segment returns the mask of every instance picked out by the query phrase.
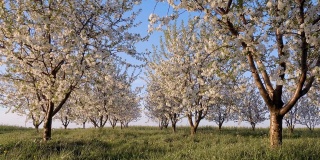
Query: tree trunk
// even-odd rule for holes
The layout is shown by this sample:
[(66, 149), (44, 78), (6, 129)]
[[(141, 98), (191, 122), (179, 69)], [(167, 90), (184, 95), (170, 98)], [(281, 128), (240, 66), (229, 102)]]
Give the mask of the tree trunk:
[(176, 131), (176, 123), (172, 123), (172, 127), (174, 134)]
[(39, 133), (39, 125), (35, 125), (35, 130), (36, 128), (37, 133)]
[(219, 131), (221, 131), (223, 123), (219, 123), (218, 125)]
[(252, 122), (250, 123), (253, 131), (255, 131), (255, 129), (256, 123)]
[(176, 124), (178, 120), (177, 119), (177, 114), (175, 113), (173, 114), (171, 114), (170, 117), (171, 122), (173, 131), (175, 134), (176, 130)]
[(195, 126), (191, 126), (191, 136), (194, 136), (196, 134), (197, 128)]
[(87, 122), (83, 122), (82, 126), (83, 124), (83, 129), (85, 129), (85, 123)]
[(278, 112), (271, 111), (270, 114), (270, 143), (271, 147), (277, 147), (281, 145), (282, 143), (282, 124), (283, 116), (278, 114)]
[(191, 136), (195, 135), (198, 127), (199, 125), (199, 123), (201, 119), (200, 119), (195, 120), (195, 122), (193, 122), (192, 117), (192, 115), (188, 115), (188, 119), (190, 126), (191, 132)]
[(167, 130), (169, 123), (165, 123), (164, 125), (164, 129), (165, 127)]
[(43, 140), (46, 141), (51, 139), (52, 121), (53, 115), (54, 103), (52, 102), (51, 101), (48, 107), (45, 119), (43, 129), (44, 127)]
[(64, 116), (61, 120), (62, 124), (64, 127), (64, 129), (67, 129), (68, 124), (69, 126), (70, 121), (67, 116)]
[(159, 122), (159, 129), (162, 130), (163, 128), (162, 122), (160, 120)]
[(285, 120), (286, 124), (288, 128), (289, 133), (292, 134), (294, 130), (294, 124), (293, 119), (291, 116), (290, 118)]
[(50, 116), (48, 116), (45, 121), (44, 125), (44, 129), (43, 140), (46, 141), (51, 139), (52, 122), (52, 117)]
[(38, 121), (36, 121), (33, 117), (32, 115), (33, 123), (33, 124), (38, 134), (39, 132), (39, 127), (43, 121), (44, 120)]
[(100, 123), (99, 128), (103, 128), (104, 124), (103, 123), (103, 116), (104, 115), (100, 116)]
[(91, 122), (94, 126), (94, 128), (97, 128), (98, 126), (97, 120), (93, 119), (94, 118), (89, 118)]
[(289, 125), (288, 127), (290, 135), (291, 134), (292, 134), (294, 130), (294, 126), (293, 125)]
[(109, 120), (112, 127), (114, 129), (117, 123), (117, 120), (115, 119), (111, 119)]

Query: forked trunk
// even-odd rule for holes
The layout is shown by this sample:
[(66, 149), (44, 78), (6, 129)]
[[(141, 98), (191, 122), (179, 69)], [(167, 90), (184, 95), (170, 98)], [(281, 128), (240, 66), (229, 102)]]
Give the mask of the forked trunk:
[(110, 118), (110, 123), (113, 129), (114, 129), (117, 123), (117, 120), (113, 120), (115, 119), (111, 120)]
[(177, 116), (177, 114), (176, 113), (175, 113), (171, 115), (170, 118), (172, 126), (173, 131), (175, 134), (176, 130)]
[(191, 134), (192, 136), (196, 134), (197, 128), (195, 126), (191, 126)]
[(270, 143), (271, 147), (277, 147), (281, 145), (282, 143), (282, 124), (283, 116), (280, 115), (276, 112), (272, 112), (271, 110), (270, 117)]
[(289, 133), (292, 134), (294, 130), (294, 126), (293, 125), (290, 125), (289, 127), (288, 125)]
[(39, 133), (39, 125), (37, 125), (36, 127), (35, 125), (36, 132)]
[(164, 129), (165, 127), (167, 130), (169, 123), (165, 123), (164, 125)]
[(68, 125), (69, 125), (70, 121), (67, 116), (63, 116), (65, 117), (62, 119), (61, 118), (62, 124), (64, 127), (64, 129), (67, 129)]
[(43, 121), (43, 120), (39, 122), (35, 122), (34, 120), (33, 124), (38, 134), (39, 132), (39, 127)]
[(194, 120), (196, 121), (194, 122), (193, 123), (192, 116), (193, 115), (188, 115), (188, 119), (190, 126), (191, 136), (195, 135), (200, 121), (201, 119)]

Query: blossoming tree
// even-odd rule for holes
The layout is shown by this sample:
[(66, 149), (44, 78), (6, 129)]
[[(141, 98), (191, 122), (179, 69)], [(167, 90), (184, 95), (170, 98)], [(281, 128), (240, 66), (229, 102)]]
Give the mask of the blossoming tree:
[[(216, 36), (209, 41), (221, 46), (221, 49), (216, 51), (212, 50), (207, 52), (215, 55), (226, 54), (229, 58), (239, 62), (240, 66), (244, 66), (250, 71), (258, 90), (269, 110), (270, 114), (270, 145), (274, 147), (282, 145), (282, 121), (286, 113), (290, 111), (297, 101), (301, 97), (308, 92), (319, 75), (320, 56), (319, 49), (320, 35), (319, 33), (320, 17), (319, 13), (320, 9), (318, 1), (304, 0), (287, 1), (279, 0), (252, 0), (248, 1), (238, 0), (166, 0), (158, 0), (158, 2), (167, 2), (176, 12), (166, 17), (159, 17), (153, 14), (151, 15), (150, 26), (161, 21), (160, 23), (165, 24), (171, 19), (181, 15), (181, 10), (186, 10), (190, 12), (201, 13), (198, 17), (211, 24), (214, 29), (212, 33)], [(288, 102), (284, 103), (282, 99), (283, 88), (289, 84), (294, 84), (294, 93)], [(236, 47), (236, 50), (229, 50)]]
[[(154, 72), (160, 80), (157, 85), (164, 96), (159, 96), (165, 99), (162, 106), (166, 108), (173, 107), (173, 110), (183, 113), (187, 118), (189, 122), (191, 130), (191, 135), (195, 134), (199, 125), (201, 120), (204, 119), (208, 112), (208, 108), (219, 102), (216, 101), (224, 96), (219, 92), (223, 90), (222, 83), (232, 82), (237, 76), (239, 72), (232, 72), (234, 63), (226, 57), (226, 55), (219, 56), (213, 55), (211, 50), (216, 50), (220, 48), (213, 43), (208, 43), (212, 37), (210, 37), (212, 29), (208, 24), (197, 19), (190, 19), (185, 27), (183, 22), (178, 28), (175, 23), (172, 27), (168, 27), (164, 32), (165, 36), (165, 41), (161, 44), (159, 52), (160, 58), (158, 65), (154, 65)], [(220, 65), (217, 61), (227, 63), (224, 65)]]
[(268, 119), (266, 117), (267, 111), (267, 107), (266, 109), (265, 104), (262, 99), (258, 92), (254, 86), (254, 83), (249, 81), (250, 82), (246, 85), (246, 89), (242, 97), (240, 99), (239, 97), (238, 110), (238, 121), (240, 122), (245, 121), (251, 124), (252, 130), (255, 130), (256, 125)]
[[(307, 127), (310, 131), (314, 130), (315, 126), (319, 125), (320, 123), (320, 114), (319, 99), (319, 95), (317, 94), (311, 95), (309, 95), (313, 93), (311, 92), (312, 93), (308, 93), (307, 96), (301, 98), (296, 106), (298, 110), (297, 113), (297, 123), (298, 123)], [(318, 92), (320, 91), (316, 91), (314, 92)], [(312, 99), (315, 98), (317, 99)]]
[(145, 100), (145, 107), (148, 111), (147, 115), (153, 119), (157, 120), (159, 123), (160, 130), (164, 127), (166, 128), (170, 120), (172, 127), (174, 133), (176, 130), (176, 123), (180, 120), (183, 107), (182, 109), (180, 105), (180, 104), (176, 102), (177, 100), (173, 97), (171, 97), (165, 94), (166, 92), (165, 88), (161, 82), (162, 81), (167, 78), (163, 77), (167, 75), (170, 75), (170, 73), (166, 74), (163, 74), (159, 73), (158, 67), (163, 67), (163, 66), (165, 62), (159, 62), (158, 59), (161, 55), (157, 54), (154, 54), (153, 60), (150, 61), (148, 65), (146, 75), (148, 79), (146, 81), (148, 85), (146, 90), (148, 94), (146, 95)]
[[(85, 82), (87, 77), (94, 71), (96, 64), (110, 57), (117, 57), (116, 53), (123, 52), (128, 53), (136, 58), (140, 56), (135, 51), (135, 43), (142, 40), (139, 34), (129, 33), (129, 29), (136, 26), (135, 19), (139, 11), (135, 12), (132, 11), (133, 7), (141, 1), (139, 0), (115, 1), (92, 0), (84, 1), (51, 1), (47, 0), (29, 1), (9, 1), (5, 0), (0, 2), (0, 45), (1, 65), (5, 68), (5, 72), (1, 75), (5, 81), (3, 83), (12, 83), (15, 91), (19, 91), (19, 86), (35, 92), (38, 100), (37, 106), (41, 107), (45, 115), (43, 141), (51, 139), (52, 117), (58, 113), (78, 85)], [(36, 82), (34, 86), (29, 80), (23, 78), (28, 76), (34, 78)], [(6, 97), (10, 97), (11, 92), (7, 89)]]
[[(289, 131), (289, 133), (293, 133), (294, 129), (296, 124), (298, 124), (298, 109), (297, 104), (298, 106), (299, 100), (292, 109), (284, 116), (284, 120), (287, 127)], [(284, 91), (282, 98), (284, 102), (285, 103), (289, 101), (293, 91), (288, 90), (284, 89), (285, 93)]]

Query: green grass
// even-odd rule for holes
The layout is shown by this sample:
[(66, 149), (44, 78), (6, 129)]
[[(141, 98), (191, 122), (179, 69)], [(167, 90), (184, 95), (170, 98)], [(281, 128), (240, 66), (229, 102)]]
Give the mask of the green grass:
[(53, 139), (46, 143), (40, 142), (42, 133), (37, 133), (32, 129), (21, 128), (4, 126), (0, 126), (0, 160), (23, 159), (89, 159), (152, 159), (176, 160), (180, 159), (187, 160), (224, 159), (238, 160), (243, 159), (271, 160), (282, 159), (282, 160), (301, 159), (311, 160), (320, 158), (320, 152), (319, 148), (320, 144), (320, 130), (316, 129), (315, 131), (311, 132), (306, 129), (297, 129), (293, 134), (289, 134), (284, 130), (283, 146), (278, 149), (272, 149), (269, 147), (268, 134), (268, 129), (259, 129), (252, 131), (247, 128), (225, 128), (220, 132), (215, 128), (207, 127), (199, 128), (197, 135), (191, 137), (189, 134), (189, 127), (179, 128), (176, 134), (172, 134), (171, 129), (161, 130), (155, 127), (132, 127), (121, 130), (120, 128), (88, 129), (73, 129), (65, 130), (61, 129), (53, 130)]

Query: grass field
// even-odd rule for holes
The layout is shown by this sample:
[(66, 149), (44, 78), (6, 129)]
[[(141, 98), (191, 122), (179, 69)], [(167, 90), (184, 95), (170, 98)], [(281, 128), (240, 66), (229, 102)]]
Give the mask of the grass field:
[(207, 127), (199, 128), (197, 135), (191, 137), (189, 134), (189, 128), (178, 128), (177, 134), (172, 133), (170, 129), (164, 130), (160, 130), (156, 127), (132, 127), (124, 129), (117, 128), (113, 129), (109, 128), (99, 129), (67, 129), (69, 130), (58, 129), (54, 130), (52, 140), (46, 143), (40, 142), (42, 132), (38, 133), (33, 129), (5, 126), (0, 126), (0, 160), (37, 159), (86, 159), (90, 160), (101, 159), (143, 159), (188, 160), (223, 159), (238, 160), (242, 159), (273, 160), (281, 159), (282, 160), (316, 160), (320, 158), (320, 129), (311, 132), (306, 129), (296, 129), (292, 135), (284, 130), (283, 146), (278, 149), (273, 149), (269, 148), (268, 133), (268, 129), (259, 129), (252, 131), (248, 128), (224, 128), (220, 133), (217, 128)]

